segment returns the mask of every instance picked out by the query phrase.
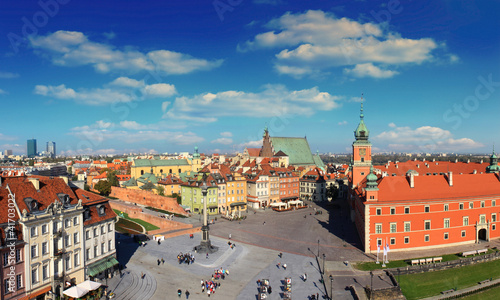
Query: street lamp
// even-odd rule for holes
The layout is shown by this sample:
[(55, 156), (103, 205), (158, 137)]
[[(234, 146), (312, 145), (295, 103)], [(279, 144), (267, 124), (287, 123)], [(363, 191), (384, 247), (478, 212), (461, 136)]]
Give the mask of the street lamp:
[(331, 275), (329, 276), (331, 284), (330, 293), (330, 299), (333, 299), (333, 276)]
[(320, 248), (319, 245), (320, 241), (318, 238), (318, 253), (317, 257), (321, 256), (320, 255), (320, 250), (319, 252)]
[(323, 252), (323, 268), (322, 273), (324, 276), (325, 270), (325, 255)]
[(373, 294), (372, 296), (373, 290), (373, 273), (374, 272), (370, 271), (371, 280), (370, 289), (370, 300), (373, 299)]

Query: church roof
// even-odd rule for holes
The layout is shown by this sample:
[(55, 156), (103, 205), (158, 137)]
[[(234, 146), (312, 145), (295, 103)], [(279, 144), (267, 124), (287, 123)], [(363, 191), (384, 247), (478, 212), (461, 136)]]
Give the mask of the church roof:
[(289, 163), (292, 165), (314, 165), (315, 162), (308, 143), (305, 138), (283, 137), (270, 137), (271, 142), (275, 153), (281, 151), (289, 156)]
[(134, 165), (137, 167), (148, 167), (167, 166), (190, 165), (186, 159), (157, 159), (159, 160), (153, 159), (138, 159), (134, 160)]

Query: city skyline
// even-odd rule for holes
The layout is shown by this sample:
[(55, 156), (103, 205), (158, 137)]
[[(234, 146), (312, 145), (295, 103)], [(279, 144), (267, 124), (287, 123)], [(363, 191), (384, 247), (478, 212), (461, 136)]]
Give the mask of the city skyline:
[(90, 1), (84, 4), (70, 1), (43, 0), (31, 3), (1, 3), (0, 76), (0, 98), (4, 111), (13, 111), (4, 117), (5, 126), (0, 131), (0, 149), (12, 149), (15, 154), (26, 154), (26, 140), (33, 137), (40, 141), (57, 141), (57, 155), (92, 154), (119, 154), (133, 152), (192, 152), (197, 145), (203, 153), (242, 151), (245, 146), (260, 147), (265, 126), (272, 136), (307, 137), (313, 152), (349, 152), (359, 120), (361, 98), (363, 93), (365, 119), (374, 151), (419, 152), (489, 153), (500, 135), (494, 131), (500, 84), (500, 22), (495, 14), (500, 8), (499, 2), (471, 3), (444, 1), (406, 2), (392, 1), (335, 1), (327, 4), (280, 0), (227, 1), (221, 0), (185, 3)]

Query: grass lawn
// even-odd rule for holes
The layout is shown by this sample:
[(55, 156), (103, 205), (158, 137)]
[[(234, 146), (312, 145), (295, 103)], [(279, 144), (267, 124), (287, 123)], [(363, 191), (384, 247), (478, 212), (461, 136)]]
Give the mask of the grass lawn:
[(415, 299), (419, 299), (440, 294), (441, 291), (452, 289), (461, 289), (475, 285), (480, 281), (491, 278), (495, 279), (500, 277), (500, 260), (488, 262), (468, 266), (441, 271), (430, 272), (408, 275), (400, 275), (400, 286), (405, 296), (408, 300)]
[(147, 206), (146, 208), (154, 211), (170, 215), (173, 214), (174, 214), (175, 217), (184, 218), (186, 218), (186, 216), (180, 214), (174, 213), (164, 210), (152, 207)]
[(120, 218), (118, 222), (115, 225), (116, 231), (124, 233), (136, 234), (142, 232), (142, 228), (137, 224), (128, 220), (121, 218)]
[(490, 289), (489, 289), (470, 296), (467, 296), (460, 299), (469, 300), (495, 300), (499, 298), (500, 292), (500, 287), (495, 287)]
[[(374, 262), (370, 262), (360, 263), (354, 265), (355, 268), (363, 271), (369, 271), (378, 269), (395, 268), (399, 268), (406, 267), (411, 265), (411, 260), (400, 260), (398, 261), (390, 261), (387, 265), (386, 263), (386, 268), (382, 268), (382, 263), (378, 264)], [(442, 262), (444, 262), (462, 259), (463, 257), (458, 254), (449, 254), (447, 255), (442, 255)], [(489, 248), (487, 254), (494, 252), (499, 250)], [(430, 257), (423, 257), (419, 258), (414, 259), (422, 259)], [(381, 260), (382, 255), (380, 255)], [(431, 257), (436, 257), (435, 255)], [(485, 254), (480, 254), (483, 255)]]
[[(115, 213), (120, 216), (124, 215), (123, 216), (123, 218), (136, 222), (142, 225), (146, 230), (147, 231), (155, 230), (160, 228), (154, 225), (140, 219), (138, 219), (130, 218), (127, 213), (122, 212), (114, 209)], [(141, 230), (142, 232), (142, 229)]]

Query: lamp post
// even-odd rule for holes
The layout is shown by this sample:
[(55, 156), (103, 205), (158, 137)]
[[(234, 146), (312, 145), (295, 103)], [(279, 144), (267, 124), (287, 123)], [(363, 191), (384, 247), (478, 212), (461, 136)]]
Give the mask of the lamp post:
[(322, 272), (323, 276), (325, 273), (325, 254), (323, 253), (322, 257), (323, 255), (323, 268)]
[(320, 255), (320, 250), (319, 252), (320, 249), (320, 245), (319, 247), (320, 241), (318, 238), (318, 252), (317, 257), (321, 256)]
[(333, 276), (331, 275), (329, 276), (331, 284), (330, 289), (330, 297), (328, 298), (333, 299)]
[(195, 249), (212, 253), (218, 250), (218, 248), (214, 246), (211, 245), (211, 242), (209, 238), (209, 230), (207, 218), (207, 197), (208, 188), (205, 181), (203, 184), (201, 187), (201, 190), (203, 198), (203, 218), (202, 235), (202, 239), (199, 246), (196, 246)]
[(370, 300), (373, 299), (373, 294), (372, 296), (373, 290), (373, 273), (374, 272), (370, 271), (371, 280), (370, 287)]

